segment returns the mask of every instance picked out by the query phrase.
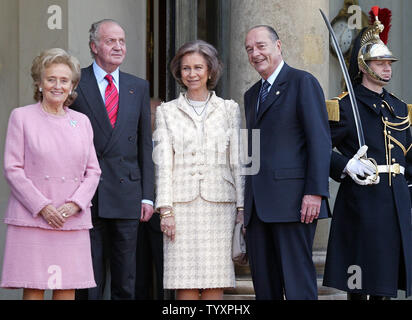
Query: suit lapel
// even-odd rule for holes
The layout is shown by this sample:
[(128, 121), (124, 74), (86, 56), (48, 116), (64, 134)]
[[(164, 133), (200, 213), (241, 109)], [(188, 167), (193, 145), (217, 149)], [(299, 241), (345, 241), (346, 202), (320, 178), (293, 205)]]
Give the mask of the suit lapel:
[(253, 128), (255, 123), (256, 117), (257, 102), (260, 90), (261, 85), (261, 81), (259, 81), (250, 89), (250, 93), (244, 98), (248, 100), (249, 101), (245, 101), (246, 105), (248, 106), (247, 115), (247, 127), (249, 128)]
[(103, 101), (98, 87), (96, 78), (95, 78), (92, 65), (86, 69), (82, 77), (79, 87), (83, 94), (87, 102), (92, 114), (96, 120), (96, 121), (108, 139), (111, 135), (113, 130), (110, 123), (105, 106)]
[(177, 108), (180, 110), (184, 113), (196, 124), (196, 121), (193, 119), (192, 114), (190, 108), (192, 107), (190, 107), (182, 93), (181, 92), (178, 99)]
[(284, 89), (285, 85), (287, 82), (287, 77), (289, 69), (288, 65), (285, 63), (281, 71), (277, 77), (270, 90), (269, 94), (264, 103), (259, 106), (259, 109), (255, 124), (258, 123), (263, 116), (270, 107), (274, 105), (280, 96), (284, 93)]
[(205, 112), (206, 112), (205, 117), (205, 122), (209, 116), (219, 107), (219, 103), (217, 99), (214, 91), (211, 92), (212, 96), (210, 97), (210, 101), (208, 106)]

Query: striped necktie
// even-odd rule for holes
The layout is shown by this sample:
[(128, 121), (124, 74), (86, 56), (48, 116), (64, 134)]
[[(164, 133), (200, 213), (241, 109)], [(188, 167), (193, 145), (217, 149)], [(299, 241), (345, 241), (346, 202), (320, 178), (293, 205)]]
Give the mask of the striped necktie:
[(116, 122), (118, 110), (119, 97), (117, 89), (113, 82), (113, 78), (112, 75), (108, 74), (104, 77), (108, 82), (108, 84), (105, 91), (105, 105), (111, 125), (114, 128)]
[(271, 84), (267, 81), (264, 81), (261, 87), (259, 98), (259, 102), (257, 110), (257, 114), (261, 105), (263, 104), (267, 97), (269, 93), (268, 89), (270, 85)]

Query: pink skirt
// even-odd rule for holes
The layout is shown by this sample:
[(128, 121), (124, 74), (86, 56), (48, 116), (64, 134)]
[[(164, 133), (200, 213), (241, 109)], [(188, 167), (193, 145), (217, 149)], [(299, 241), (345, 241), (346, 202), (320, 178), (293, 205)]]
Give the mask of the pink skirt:
[(89, 230), (59, 231), (30, 227), (26, 227), (11, 225), (7, 225), (7, 232), (1, 283), (0, 286), (6, 288), (27, 288), (49, 290), (90, 288), (96, 286), (92, 264), (90, 240)]

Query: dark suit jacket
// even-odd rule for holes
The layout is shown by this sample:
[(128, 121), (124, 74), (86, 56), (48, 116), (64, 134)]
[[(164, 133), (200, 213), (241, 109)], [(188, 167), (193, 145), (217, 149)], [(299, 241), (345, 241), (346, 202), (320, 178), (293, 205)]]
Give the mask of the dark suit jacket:
[(256, 107), (261, 85), (260, 80), (246, 92), (244, 97), (247, 128), (249, 132), (248, 147), (251, 156), (251, 129), (260, 129), (260, 170), (258, 174), (246, 176), (245, 193), (245, 226), (249, 222), (254, 201), (259, 218), (265, 222), (295, 222), (300, 221), (300, 212), (303, 195), (319, 195), (324, 197), (319, 218), (325, 218), (331, 214), (326, 200), (329, 195), (328, 184), (329, 168), (331, 152), (331, 141), (326, 106), (323, 92), (317, 80), (310, 73), (292, 68), (285, 63), (281, 71), (273, 85), (265, 102), (259, 108), (259, 112), (256, 117)]
[(149, 83), (144, 80), (123, 72), (119, 73), (119, 108), (117, 120), (114, 130), (111, 126), (104, 103), (100, 94), (92, 65), (82, 70), (81, 80), (77, 89), (78, 96), (71, 108), (87, 115), (91, 122), (94, 132), (94, 143), (102, 173), (97, 191), (92, 202), (95, 207), (92, 211), (99, 217), (104, 218), (131, 219), (140, 219), (141, 209), (141, 199), (154, 200), (154, 171), (152, 159), (152, 139), (150, 113)]

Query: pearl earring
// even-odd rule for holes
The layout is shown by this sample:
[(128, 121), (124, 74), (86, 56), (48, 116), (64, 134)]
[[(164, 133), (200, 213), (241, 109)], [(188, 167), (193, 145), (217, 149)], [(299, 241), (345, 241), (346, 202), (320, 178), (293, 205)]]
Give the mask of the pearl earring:
[(40, 86), (39, 91), (42, 92), (42, 88)]

